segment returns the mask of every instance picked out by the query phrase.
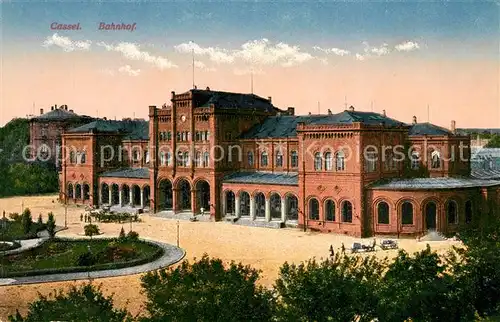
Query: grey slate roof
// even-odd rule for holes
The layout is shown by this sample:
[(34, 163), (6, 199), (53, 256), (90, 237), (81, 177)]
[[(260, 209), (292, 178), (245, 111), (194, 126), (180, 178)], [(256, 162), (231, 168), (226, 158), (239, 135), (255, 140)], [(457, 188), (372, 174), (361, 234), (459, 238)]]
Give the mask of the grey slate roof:
[(437, 178), (416, 178), (404, 179), (382, 180), (373, 183), (367, 186), (367, 188), (378, 190), (428, 190), (451, 189), (482, 187), (487, 187), (500, 185), (500, 181), (494, 180), (483, 180), (470, 177), (457, 178), (445, 177), (439, 177)]
[(194, 89), (192, 91), (195, 102), (195, 106), (200, 107), (209, 107), (213, 104), (217, 108), (251, 109), (262, 110), (270, 112), (277, 109), (269, 100), (258, 96), (254, 94), (233, 93), (229, 92), (195, 89)]
[(224, 184), (225, 183), (257, 184), (285, 185), (298, 186), (298, 173), (279, 173), (257, 172), (236, 172), (225, 176), (223, 179)]
[(458, 131), (457, 132), (462, 134), (462, 135), (478, 133), (496, 134), (500, 134), (500, 128), (460, 128), (456, 130)]
[(442, 127), (427, 122), (425, 123), (421, 123), (413, 124), (409, 130), (409, 136), (430, 135), (440, 136), (447, 135), (452, 135), (454, 134), (450, 131)]
[(33, 119), (38, 120), (60, 120), (79, 119), (87, 119), (91, 120), (93, 118), (92, 117), (84, 115), (79, 115), (73, 112), (61, 108), (59, 109), (55, 109), (43, 114), (33, 118)]
[(481, 179), (498, 180), (500, 179), (500, 170), (492, 169), (472, 169), (471, 172), (471, 176), (477, 179)]
[(117, 169), (108, 171), (101, 174), (100, 173), (100, 177), (106, 177), (127, 178), (148, 179), (149, 179), (149, 169), (147, 168), (124, 168), (120, 169)]
[(119, 121), (107, 120), (103, 120), (99, 119), (68, 131), (70, 133), (116, 133), (125, 135), (124, 139), (147, 140), (149, 136), (149, 122), (141, 120), (125, 120)]
[(379, 124), (383, 123), (389, 126), (404, 126), (405, 124), (396, 120), (389, 118), (377, 113), (371, 112), (345, 111), (340, 113), (328, 115), (313, 115), (293, 116), (285, 115), (268, 117), (260, 124), (253, 127), (241, 135), (242, 139), (284, 138), (296, 137), (296, 128), (298, 123), (302, 122), (306, 124), (315, 125), (351, 124), (356, 122), (360, 122), (366, 124)]

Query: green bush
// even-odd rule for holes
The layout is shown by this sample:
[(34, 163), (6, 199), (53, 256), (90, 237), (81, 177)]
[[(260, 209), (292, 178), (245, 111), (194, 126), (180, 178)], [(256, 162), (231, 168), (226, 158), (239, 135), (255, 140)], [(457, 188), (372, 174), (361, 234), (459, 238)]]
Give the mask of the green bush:
[(133, 231), (129, 231), (129, 233), (127, 235), (127, 239), (133, 241), (135, 241), (139, 239), (139, 234), (137, 232)]
[(24, 234), (28, 234), (30, 233), (33, 222), (31, 213), (29, 209), (27, 208), (26, 208), (23, 213), (21, 217), (21, 220)]
[(84, 231), (86, 236), (91, 236), (98, 235), (100, 232), (98, 226), (94, 224), (89, 224), (85, 226), (84, 227)]
[(78, 266), (92, 266), (96, 264), (97, 262), (97, 258), (89, 251), (87, 251), (79, 256), (77, 259), (76, 264)]
[(119, 240), (122, 241), (126, 240), (126, 235), (123, 227), (122, 227), (119, 234)]
[(55, 231), (56, 225), (54, 217), (54, 215), (51, 211), (48, 215), (48, 218), (46, 226), (47, 227), (47, 231), (49, 235), (50, 238), (54, 238), (55, 236)]
[(37, 223), (39, 226), (42, 226), (43, 224), (42, 214), (39, 214), (38, 220)]

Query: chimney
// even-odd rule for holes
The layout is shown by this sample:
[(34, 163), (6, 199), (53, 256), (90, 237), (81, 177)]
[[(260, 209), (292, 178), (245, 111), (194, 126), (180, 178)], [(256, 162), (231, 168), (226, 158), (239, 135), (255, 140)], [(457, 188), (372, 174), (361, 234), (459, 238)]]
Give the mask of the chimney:
[(70, 108), (69, 112), (73, 113), (75, 112), (71, 109)]
[(386, 109), (382, 110), (382, 114), (385, 118), (386, 116), (386, 110), (384, 110)]
[(451, 123), (451, 130), (455, 135), (456, 131), (456, 124), (455, 120), (452, 120)]
[(40, 115), (43, 115), (44, 113), (44, 111), (41, 107), (40, 111)]
[(328, 109), (328, 115), (332, 115), (332, 113), (331, 109)]
[(353, 108), (355, 107), (351, 105), (349, 108), (349, 111), (353, 112), (355, 109)]
[(269, 103), (272, 103), (272, 98), (270, 95), (268, 98)]
[(417, 117), (415, 116), (413, 116), (413, 119), (412, 124), (417, 124)]
[(308, 115), (311, 115), (311, 112), (309, 112)]
[(53, 111), (54, 110), (54, 106), (51, 106), (51, 110)]
[(103, 120), (107, 120), (107, 118), (105, 117), (103, 117)]
[[(68, 110), (68, 106), (66, 104), (65, 106), (64, 104), (65, 110)], [(73, 111), (72, 109), (71, 111)]]
[(287, 109), (288, 115), (294, 115), (294, 109), (295, 111), (294, 107), (288, 107)]
[(57, 109), (57, 104), (55, 104), (54, 107), (54, 109)]
[(210, 87), (207, 86), (206, 89), (208, 91), (210, 91)]
[(175, 97), (175, 91), (172, 91), (171, 94), (173, 100)]

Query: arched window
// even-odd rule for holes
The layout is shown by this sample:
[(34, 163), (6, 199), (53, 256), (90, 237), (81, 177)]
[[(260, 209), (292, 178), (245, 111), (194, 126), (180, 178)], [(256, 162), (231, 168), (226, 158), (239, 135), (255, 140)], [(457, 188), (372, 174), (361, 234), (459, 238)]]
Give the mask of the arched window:
[(165, 152), (161, 151), (160, 154), (160, 165), (162, 166), (166, 165), (166, 156)]
[(325, 170), (332, 170), (332, 165), (333, 161), (332, 154), (331, 152), (326, 152), (325, 155)]
[(420, 157), (418, 152), (417, 151), (413, 151), (411, 154), (411, 169), (414, 170), (418, 170), (420, 166)]
[(457, 203), (454, 201), (452, 200), (447, 203), (447, 207), (446, 211), (447, 215), (447, 220), (448, 224), (458, 224), (458, 216), (457, 209), (458, 211)]
[(410, 202), (408, 201), (404, 201), (401, 207), (401, 223), (404, 225), (412, 225), (413, 223), (413, 204)]
[(313, 198), (309, 201), (309, 219), (312, 220), (319, 220), (319, 203), (317, 199)]
[(440, 152), (435, 150), (431, 154), (431, 168), (436, 169), (440, 168), (441, 166)]
[(208, 152), (204, 152), (203, 157), (203, 167), (208, 167), (209, 165), (209, 154)]
[(75, 151), (70, 151), (70, 163), (72, 164), (76, 163)]
[(194, 159), (195, 163), (195, 167), (199, 167), (201, 166), (202, 156), (201, 152), (199, 151), (196, 152), (195, 161)]
[(177, 159), (176, 162), (177, 166), (183, 166), (184, 162), (183, 161), (183, 156), (184, 156), (182, 151), (178, 151), (177, 155)]
[(283, 155), (279, 150), (276, 154), (276, 167), (283, 167)]
[(465, 222), (467, 223), (471, 223), (473, 218), (473, 211), (472, 202), (471, 200), (467, 200), (465, 204)]
[(384, 170), (388, 171), (395, 170), (397, 169), (397, 165), (393, 151), (391, 149), (389, 150), (385, 150), (384, 155)]
[(80, 162), (81, 164), (85, 164), (86, 162), (86, 152), (84, 151), (82, 151), (80, 157)]
[(296, 151), (292, 151), (291, 154), (291, 167), (298, 167), (298, 152)]
[(345, 155), (343, 151), (338, 151), (336, 155), (336, 170), (339, 171), (344, 171), (345, 169)]
[(389, 207), (387, 203), (385, 202), (380, 202), (379, 204), (378, 202), (377, 210), (378, 224), (389, 224)]
[(314, 156), (314, 170), (319, 171), (322, 169), (322, 159), (321, 154), (320, 152), (316, 152)]
[(365, 162), (365, 171), (368, 172), (375, 172), (377, 167), (376, 166), (378, 158), (376, 152), (374, 151), (366, 151)]
[(146, 164), (149, 164), (150, 161), (149, 156), (149, 152), (147, 149), (144, 153), (144, 159)]
[(325, 204), (325, 220), (328, 221), (335, 221), (335, 205), (333, 201), (331, 200), (327, 200)]
[(74, 191), (73, 191), (74, 189), (72, 184), (70, 183), (69, 182), (67, 189), (67, 197), (69, 198), (73, 198), (74, 196)]
[(268, 166), (268, 153), (264, 151), (263, 153), (262, 151), (261, 158), (261, 163), (260, 165), (264, 167)]
[(254, 156), (252, 151), (248, 151), (247, 154), (247, 162), (249, 167), (253, 167), (254, 163)]
[(352, 206), (351, 202), (347, 201), (344, 201), (342, 204), (342, 221), (344, 222), (351, 223), (352, 221)]
[(186, 150), (186, 152), (184, 152), (183, 157), (183, 166), (187, 167), (188, 166), (190, 165), (190, 159), (189, 154)]
[(171, 166), (172, 162), (172, 156), (171, 152), (167, 152), (166, 155), (166, 164), (167, 166)]

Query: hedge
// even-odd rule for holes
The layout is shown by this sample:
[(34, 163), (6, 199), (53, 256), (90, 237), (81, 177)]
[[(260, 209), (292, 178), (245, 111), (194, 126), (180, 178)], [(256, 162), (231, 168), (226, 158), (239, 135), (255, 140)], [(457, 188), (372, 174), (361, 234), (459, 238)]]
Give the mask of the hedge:
[[(72, 273), (94, 271), (110, 270), (142, 265), (156, 260), (164, 255), (164, 249), (156, 243), (145, 240), (138, 240), (137, 242), (148, 244), (159, 248), (151, 256), (139, 258), (129, 261), (123, 262), (102, 264), (86, 267), (76, 266), (72, 267), (56, 268), (37, 270), (24, 271), (8, 272), (4, 273), (3, 278), (18, 277), (36, 276), (52, 274)], [(57, 238), (53, 241), (64, 242), (82, 242), (89, 243), (88, 239)], [(99, 238), (98, 241), (117, 241), (117, 238)]]

